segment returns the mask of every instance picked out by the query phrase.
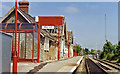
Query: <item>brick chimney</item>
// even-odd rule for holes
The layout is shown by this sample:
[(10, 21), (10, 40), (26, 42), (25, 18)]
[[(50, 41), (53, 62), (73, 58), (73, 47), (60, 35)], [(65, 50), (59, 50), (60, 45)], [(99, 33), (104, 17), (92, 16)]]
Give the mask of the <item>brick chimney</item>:
[(20, 8), (27, 13), (29, 12), (29, 2), (26, 0), (21, 0), (23, 1), (19, 1), (19, 8)]

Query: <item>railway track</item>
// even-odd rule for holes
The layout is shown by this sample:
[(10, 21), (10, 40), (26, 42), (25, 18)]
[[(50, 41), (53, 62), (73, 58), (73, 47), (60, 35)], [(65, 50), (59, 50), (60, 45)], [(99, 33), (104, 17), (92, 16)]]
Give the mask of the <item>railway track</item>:
[(101, 74), (107, 74), (107, 72), (105, 71), (99, 66), (90, 59), (88, 58), (86, 58), (85, 63), (86, 61), (86, 66), (87, 74), (96, 74), (94, 73)]
[[(115, 73), (115, 74), (117, 73), (120, 72), (120, 66), (118, 64), (115, 64), (108, 61), (97, 59), (94, 58), (93, 60), (92, 58), (86, 57), (85, 60), (82, 60), (83, 63), (80, 64), (78, 67), (78, 68), (76, 68), (76, 70), (74, 71), (74, 73), (71, 74), (79, 74), (80, 72), (85, 74), (96, 74), (97, 73), (97, 74), (109, 74), (109, 73), (112, 73), (112, 74)], [(86, 69), (84, 71), (81, 70)], [(85, 62), (85, 64), (83, 64)], [(83, 62), (83, 61), (85, 61)], [(113, 64), (114, 64), (114, 65)]]
[(93, 59), (99, 61), (99, 62), (107, 65), (119, 71), (120, 71), (120, 65), (118, 64), (107, 61), (103, 60), (95, 59), (95, 58)]
[(114, 64), (118, 66), (120, 66), (120, 63), (111, 62), (106, 60), (102, 60), (112, 64)]

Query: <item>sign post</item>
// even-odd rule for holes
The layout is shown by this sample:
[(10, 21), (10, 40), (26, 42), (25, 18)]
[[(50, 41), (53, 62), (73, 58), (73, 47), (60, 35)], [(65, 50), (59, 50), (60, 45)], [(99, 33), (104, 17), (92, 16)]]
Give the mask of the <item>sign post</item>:
[(16, 53), (17, 47), (17, 0), (15, 2), (15, 47), (13, 59), (13, 74), (17, 74), (17, 51)]
[(70, 37), (69, 36), (70, 32), (68, 30), (68, 59), (69, 57), (69, 53), (70, 49), (69, 51), (70, 47), (70, 42), (69, 44)]
[[(54, 27), (50, 27), (52, 25), (53, 26), (58, 25), (58, 61), (60, 58), (60, 50), (59, 45), (60, 47), (60, 41), (59, 43), (60, 39), (59, 40), (60, 36), (60, 25), (63, 25), (63, 16), (38, 16), (39, 21), (37, 22), (39, 23), (38, 26), (38, 34), (39, 32), (38, 37), (38, 56), (37, 61), (38, 59), (39, 60), (39, 56), (40, 52), (39, 53), (40, 49), (40, 43), (39, 45), (40, 41), (40, 29), (41, 25), (45, 25), (48, 26), (49, 25), (49, 27), (47, 27), (48, 28), (52, 28)], [(38, 61), (38, 62), (39, 62), (39, 61)]]

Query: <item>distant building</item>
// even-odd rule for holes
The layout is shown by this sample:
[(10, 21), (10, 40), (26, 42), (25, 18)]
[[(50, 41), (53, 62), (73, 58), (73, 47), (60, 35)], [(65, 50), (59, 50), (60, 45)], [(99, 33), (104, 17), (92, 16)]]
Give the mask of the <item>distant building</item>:
[(2, 16), (1, 18), (0, 16), (0, 22), (1, 20)]
[(67, 31), (67, 37), (66, 35), (67, 39), (65, 42), (64, 50), (64, 54), (65, 56), (63, 57), (67, 58), (68, 56), (68, 45), (69, 47), (69, 57), (73, 57), (73, 32), (71, 31)]

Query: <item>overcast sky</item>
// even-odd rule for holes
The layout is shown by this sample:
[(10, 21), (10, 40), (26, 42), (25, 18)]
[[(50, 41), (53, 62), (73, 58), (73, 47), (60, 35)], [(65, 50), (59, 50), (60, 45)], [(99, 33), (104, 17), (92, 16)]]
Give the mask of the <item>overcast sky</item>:
[[(107, 24), (107, 39), (113, 43), (114, 44), (116, 44), (118, 40), (118, 3), (116, 2), (30, 2), (30, 9), (29, 13), (33, 16), (46, 15), (64, 15), (67, 19), (67, 28), (68, 30), (72, 30), (74, 35), (74, 40), (75, 38), (76, 43), (78, 43), (84, 48), (86, 47), (90, 49), (101, 49), (105, 42), (105, 14), (106, 12)], [(1, 6), (0, 4), (0, 8), (2, 6), (2, 17), (14, 4), (15, 3), (6, 2), (4, 4), (3, 2)]]

